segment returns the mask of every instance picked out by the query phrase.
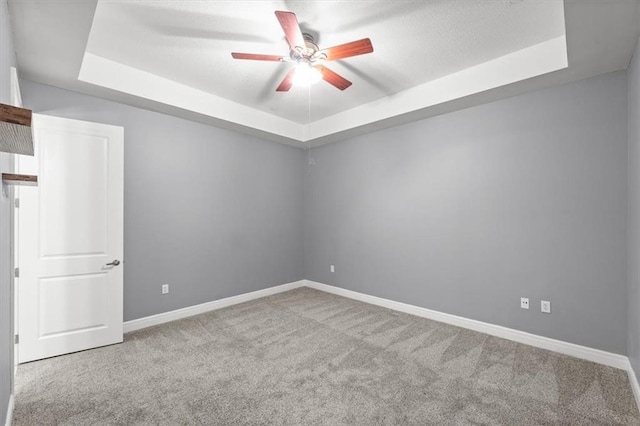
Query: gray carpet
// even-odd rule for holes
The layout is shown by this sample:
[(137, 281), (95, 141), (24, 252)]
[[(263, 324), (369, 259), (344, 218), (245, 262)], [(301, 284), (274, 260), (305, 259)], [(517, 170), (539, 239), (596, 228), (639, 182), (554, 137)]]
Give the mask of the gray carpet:
[(412, 316), (306, 288), (303, 288), (125, 335), (125, 343), (22, 365), (18, 368), (15, 425), (59, 424), (108, 425), (200, 425), (287, 424), (291, 425), (494, 424), (640, 424), (639, 416), (625, 372), (460, 328)]

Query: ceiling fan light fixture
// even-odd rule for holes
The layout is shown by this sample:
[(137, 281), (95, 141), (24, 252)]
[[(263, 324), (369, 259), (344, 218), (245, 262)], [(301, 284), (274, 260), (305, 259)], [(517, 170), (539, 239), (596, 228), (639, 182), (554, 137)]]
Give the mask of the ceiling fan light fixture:
[(322, 79), (322, 75), (320, 71), (316, 68), (305, 62), (297, 64), (295, 74), (293, 77), (293, 85), (301, 87), (308, 87), (316, 83)]
[(370, 39), (366, 38), (320, 50), (312, 35), (306, 33), (302, 33), (295, 13), (286, 11), (275, 11), (276, 16), (285, 34), (286, 40), (289, 46), (289, 57), (282, 56), (248, 53), (232, 52), (232, 58), (238, 59), (295, 63), (295, 67), (290, 68), (276, 89), (276, 92), (288, 92), (293, 85), (300, 86), (310, 86), (322, 79), (340, 90), (350, 87), (352, 83), (340, 75), (323, 65), (324, 62), (337, 60), (365, 54), (373, 52), (373, 47)]

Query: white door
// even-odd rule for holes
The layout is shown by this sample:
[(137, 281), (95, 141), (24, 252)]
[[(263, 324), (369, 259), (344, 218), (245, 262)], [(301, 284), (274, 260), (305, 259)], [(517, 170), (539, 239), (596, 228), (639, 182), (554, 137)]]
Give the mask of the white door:
[(38, 186), (19, 188), (19, 226), (18, 243), (20, 276), (18, 280), (19, 304), (19, 361), (25, 362), (120, 342), (123, 338), (123, 157), (123, 128), (107, 125), (34, 114), (33, 121), (35, 157), (20, 156), (17, 167), (18, 173), (38, 175)]

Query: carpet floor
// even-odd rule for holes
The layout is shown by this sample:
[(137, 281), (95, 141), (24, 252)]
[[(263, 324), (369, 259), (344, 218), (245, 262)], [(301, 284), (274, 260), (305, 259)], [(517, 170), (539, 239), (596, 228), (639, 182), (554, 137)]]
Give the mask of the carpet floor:
[(302, 288), (127, 334), (124, 343), (21, 365), (18, 370), (14, 425), (265, 425), (358, 425), (433, 424), (437, 425), (496, 424), (510, 425), (545, 424), (640, 424), (640, 418), (625, 371), (550, 352), (472, 331), (378, 307), (307, 288)]

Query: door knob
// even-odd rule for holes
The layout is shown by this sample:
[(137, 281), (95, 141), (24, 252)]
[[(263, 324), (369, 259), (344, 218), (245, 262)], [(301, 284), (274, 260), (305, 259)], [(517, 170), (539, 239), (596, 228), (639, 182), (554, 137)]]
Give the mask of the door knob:
[(105, 264), (108, 266), (118, 266), (120, 263), (120, 261), (116, 259), (116, 260), (113, 261), (113, 262)]

